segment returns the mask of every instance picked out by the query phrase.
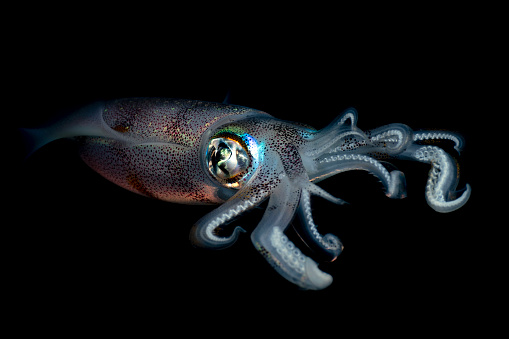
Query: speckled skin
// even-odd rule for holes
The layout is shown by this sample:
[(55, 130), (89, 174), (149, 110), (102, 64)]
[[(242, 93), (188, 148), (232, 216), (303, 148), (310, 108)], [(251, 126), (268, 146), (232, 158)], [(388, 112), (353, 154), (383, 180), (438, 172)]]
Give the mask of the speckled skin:
[(82, 138), (80, 153), (83, 160), (93, 169), (112, 182), (131, 191), (147, 196), (171, 202), (190, 204), (221, 204), (231, 195), (225, 190), (222, 195), (215, 183), (210, 182), (210, 177), (206, 171), (196, 170), (202, 167), (200, 163), (201, 156), (199, 147), (203, 134), (211, 126), (219, 121), (230, 122), (241, 116), (251, 115), (262, 116), (270, 116), (266, 113), (245, 107), (198, 101), (175, 99), (145, 98), (121, 99), (105, 103), (101, 108), (104, 121), (109, 127), (126, 137), (120, 140), (107, 137), (92, 137)]

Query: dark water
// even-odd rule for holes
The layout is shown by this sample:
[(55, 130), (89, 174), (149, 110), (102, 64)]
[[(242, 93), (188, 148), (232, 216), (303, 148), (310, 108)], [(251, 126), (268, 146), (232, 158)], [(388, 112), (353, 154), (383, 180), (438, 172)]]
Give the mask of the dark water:
[[(268, 54), (247, 58), (239, 55), (217, 63), (207, 59), (206, 51), (195, 49), (187, 52), (191, 59), (158, 56), (154, 64), (148, 56), (123, 63), (122, 53), (97, 50), (82, 58), (41, 58), (14, 78), (7, 99), (10, 109), (2, 113), (12, 118), (4, 145), (8, 155), (3, 162), (10, 172), (2, 180), (11, 204), (4, 214), (6, 278), (12, 286), (10, 293), (22, 303), (42, 311), (49, 303), (72, 309), (82, 306), (104, 308), (180, 308), (194, 306), (188, 315), (221, 305), (231, 305), (232, 310), (255, 305), (265, 306), (266, 318), (289, 306), (294, 311), (338, 309), (360, 319), (405, 319), (424, 326), (420, 319), (431, 309), (440, 320), (469, 306), (471, 299), (465, 298), (465, 290), (475, 289), (474, 277), (481, 274), (476, 244), (483, 240), (481, 224), (470, 222), (481, 214), (475, 178), (474, 149), (478, 119), (480, 98), (475, 78), (454, 62), (457, 54), (412, 59), (417, 50), (398, 60), (378, 58), (352, 63), (334, 58), (292, 59), (292, 54), (271, 58)], [(470, 182), (473, 191), (470, 202), (463, 208), (450, 214), (437, 214), (425, 203), (424, 192), (429, 166), (416, 163), (393, 162), (407, 177), (408, 197), (401, 201), (386, 199), (379, 183), (367, 173), (348, 173), (327, 179), (320, 186), (352, 204), (339, 207), (317, 198), (312, 201), (316, 221), (323, 233), (332, 232), (342, 240), (345, 250), (334, 263), (323, 263), (320, 267), (334, 277), (334, 283), (324, 291), (301, 291), (277, 275), (253, 247), (248, 235), (243, 235), (232, 248), (217, 252), (195, 249), (189, 244), (188, 233), (193, 223), (213, 208), (177, 205), (148, 199), (126, 191), (105, 180), (80, 161), (72, 142), (63, 140), (47, 145), (23, 163), (21, 142), (12, 127), (32, 127), (94, 101), (137, 96), (177, 97), (221, 102), (229, 90), (232, 103), (263, 110), (278, 118), (306, 123), (317, 128), (324, 127), (346, 108), (355, 107), (359, 114), (358, 126), (364, 130), (394, 122), (405, 123), (415, 130), (432, 128), (456, 131), (466, 137), (467, 147), (459, 159), (461, 167), (460, 189)], [(257, 210), (235, 222), (251, 231), (263, 215), (263, 210)], [(249, 55), (260, 51), (243, 51)]]

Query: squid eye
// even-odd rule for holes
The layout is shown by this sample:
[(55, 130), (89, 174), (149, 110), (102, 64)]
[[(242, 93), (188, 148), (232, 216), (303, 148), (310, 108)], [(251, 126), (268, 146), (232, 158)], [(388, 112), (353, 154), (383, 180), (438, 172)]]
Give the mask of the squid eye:
[(209, 169), (213, 176), (228, 187), (237, 187), (240, 185), (239, 180), (246, 174), (251, 161), (250, 156), (245, 146), (237, 140), (223, 137), (218, 137), (212, 139), (209, 143), (207, 154), (207, 161)]

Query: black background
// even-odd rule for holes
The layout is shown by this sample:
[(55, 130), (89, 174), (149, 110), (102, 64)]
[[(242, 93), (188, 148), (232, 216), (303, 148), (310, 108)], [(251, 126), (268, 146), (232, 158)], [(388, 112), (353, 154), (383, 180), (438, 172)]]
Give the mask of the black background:
[[(194, 318), (211, 317), (221, 327), (251, 309), (259, 309), (257, 322), (288, 312), (296, 317), (308, 313), (334, 317), (341, 325), (370, 323), (377, 328), (397, 329), (400, 322), (411, 323), (414, 333), (446, 324), (450, 330), (465, 326), (471, 318), (470, 307), (480, 298), (476, 277), (482, 274), (478, 249), (485, 236), (476, 220), (480, 212), (475, 175), (474, 150), (479, 121), (484, 119), (481, 106), (487, 99), (480, 79), (484, 71), (471, 52), (484, 47), (471, 42), (472, 34), (457, 35), (454, 25), (434, 34), (416, 27), (411, 35), (400, 35), (398, 26), (381, 33), (371, 29), (364, 38), (346, 40), (339, 27), (321, 27), (333, 35), (319, 39), (321, 31), (271, 32), (259, 35), (257, 30), (238, 38), (230, 28), (209, 35), (204, 32), (180, 40), (173, 31), (162, 37), (114, 29), (99, 41), (83, 33), (68, 39), (60, 29), (34, 36), (13, 52), (9, 65), (17, 75), (7, 78), (10, 127), (33, 127), (94, 101), (137, 96), (176, 97), (221, 102), (229, 90), (232, 103), (265, 111), (277, 118), (302, 122), (321, 129), (347, 108), (355, 107), (359, 114), (358, 126), (364, 130), (395, 122), (404, 123), (415, 129), (439, 129), (455, 131), (465, 136), (467, 144), (459, 159), (461, 172), (460, 189), (470, 182), (473, 192), (467, 206), (450, 214), (439, 214), (428, 207), (423, 196), (429, 165), (397, 161), (392, 162), (407, 175), (408, 197), (403, 200), (386, 199), (377, 180), (366, 173), (346, 173), (323, 181), (320, 186), (351, 204), (339, 207), (318, 198), (312, 200), (314, 219), (323, 233), (332, 232), (340, 238), (346, 248), (334, 263), (321, 263), (320, 268), (334, 276), (333, 284), (323, 291), (302, 291), (278, 276), (254, 249), (247, 233), (230, 249), (215, 252), (192, 248), (187, 237), (192, 223), (215, 207), (170, 204), (142, 197), (119, 188), (89, 169), (79, 158), (71, 141), (61, 140), (46, 146), (23, 163), (22, 143), (14, 128), (8, 130), (9, 176), (3, 177), (12, 206), (6, 210), (11, 217), (5, 238), (9, 293), (14, 298), (19, 312), (44, 313), (49, 306), (59, 309), (58, 313), (129, 314), (150, 313), (155, 320), (175, 317)], [(264, 213), (260, 208), (236, 221), (250, 232)]]

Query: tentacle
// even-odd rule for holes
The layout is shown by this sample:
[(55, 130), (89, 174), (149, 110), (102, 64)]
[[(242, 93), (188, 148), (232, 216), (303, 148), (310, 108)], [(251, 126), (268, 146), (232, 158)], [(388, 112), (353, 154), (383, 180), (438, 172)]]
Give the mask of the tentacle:
[(336, 204), (347, 204), (347, 202), (339, 198), (333, 196), (329, 193), (324, 190), (320, 187), (308, 181), (304, 186), (308, 192), (321, 197), (324, 199)]
[(210, 213), (201, 218), (192, 228), (190, 234), (190, 239), (193, 246), (214, 249), (223, 249), (233, 245), (236, 241), (240, 232), (246, 232), (240, 226), (236, 226), (231, 236), (225, 237), (218, 235), (218, 231), (221, 226), (227, 223), (240, 214), (247, 210), (255, 207), (260, 204), (263, 200), (248, 199), (244, 200), (236, 196), (235, 196)]
[(442, 131), (418, 131), (414, 132), (413, 139), (414, 142), (429, 140), (452, 140), (455, 144), (454, 149), (459, 153), (463, 148), (465, 143), (463, 137), (460, 135), (452, 132)]
[(353, 108), (349, 108), (338, 117), (335, 121), (339, 125), (343, 125), (350, 123), (351, 126), (355, 126), (357, 125), (358, 115), (357, 111)]
[[(299, 215), (301, 221), (298, 232), (308, 246), (326, 257), (328, 261), (334, 261), (343, 250), (343, 245), (337, 236), (329, 233), (322, 236), (317, 230), (317, 226), (314, 222), (312, 215), (310, 197), (311, 193), (315, 193), (317, 188), (322, 189), (315, 185), (310, 183), (309, 183), (308, 187), (302, 190), (301, 199), (299, 205)], [(335, 198), (333, 200), (326, 198), (326, 199), (339, 204), (345, 203), (343, 200)], [(321, 193), (317, 195), (324, 197)]]
[(368, 136), (358, 128), (353, 127), (346, 130), (338, 131), (338, 133), (330, 135), (326, 138), (316, 139), (309, 143), (309, 150), (304, 150), (304, 156), (312, 158), (328, 153), (334, 153), (346, 151), (353, 151), (359, 148), (367, 145)]
[(322, 130), (324, 133), (328, 133), (332, 130), (337, 129), (335, 128), (346, 126), (344, 125), (356, 126), (358, 118), (358, 114), (356, 110), (353, 108), (349, 108), (342, 113), (333, 120), (326, 128)]
[(344, 148), (349, 149), (353, 149), (366, 144), (367, 137), (364, 132), (356, 127), (357, 112), (352, 108), (345, 111), (326, 127), (318, 131), (309, 134), (310, 141), (303, 151), (304, 156), (312, 158), (318, 156), (324, 153), (336, 152)]
[(384, 155), (394, 156), (403, 152), (413, 142), (413, 131), (407, 125), (396, 123), (377, 128), (367, 132), (369, 139), (371, 148), (369, 151), (370, 154), (375, 154), (378, 152)]
[(190, 234), (190, 238), (191, 242), (194, 246), (212, 249), (224, 249), (234, 244), (237, 239), (240, 232), (245, 231), (240, 227), (236, 227), (231, 236), (227, 237), (219, 236), (218, 232), (221, 226), (231, 221), (240, 214), (247, 210), (254, 208), (260, 204), (270, 195), (272, 190), (278, 185), (280, 181), (279, 177), (282, 171), (279, 158), (273, 156), (267, 158), (264, 166), (259, 168), (258, 172), (249, 182), (227, 201), (213, 211), (201, 218), (192, 228)]
[(465, 189), (458, 198), (456, 189), (458, 178), (456, 164), (450, 155), (440, 148), (435, 146), (428, 146), (412, 145), (402, 156), (423, 162), (432, 164), (432, 168), (429, 173), (429, 176), (425, 191), (426, 199), (428, 203), (435, 211), (443, 213), (451, 212), (463, 206), (469, 198), (471, 191), (470, 185), (467, 184)]
[(339, 173), (351, 170), (366, 170), (380, 179), (386, 190), (386, 196), (397, 199), (406, 197), (406, 181), (403, 173), (396, 170), (389, 172), (380, 162), (373, 158), (365, 155), (348, 154), (342, 155), (334, 155), (319, 158), (315, 160), (316, 165), (313, 171), (309, 173), (311, 180), (317, 182)]
[(322, 289), (328, 286), (332, 283), (332, 277), (318, 269), (317, 263), (310, 258), (304, 255), (283, 233), (292, 219), (298, 204), (302, 189), (294, 180), (293, 182), (286, 176), (271, 195), (267, 209), (261, 221), (251, 236), (252, 242), (256, 248), (274, 268), (278, 273), (291, 282), (305, 289)]

